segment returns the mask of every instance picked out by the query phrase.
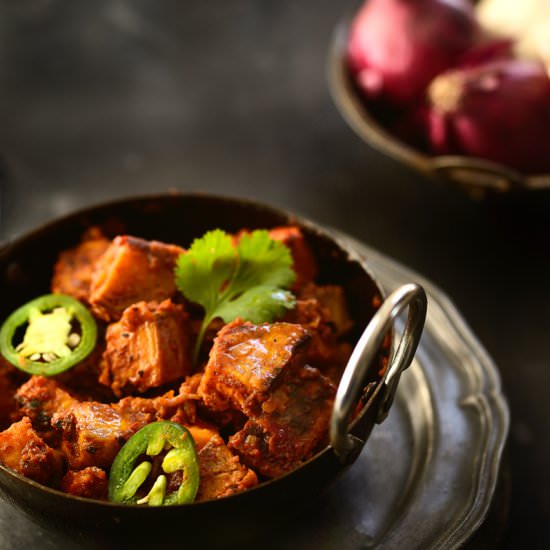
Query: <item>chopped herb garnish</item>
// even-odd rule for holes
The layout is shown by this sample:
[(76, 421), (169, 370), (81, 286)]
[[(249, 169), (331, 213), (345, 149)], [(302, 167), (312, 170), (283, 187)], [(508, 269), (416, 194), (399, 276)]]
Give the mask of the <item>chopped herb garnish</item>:
[(195, 240), (187, 252), (179, 256), (175, 270), (175, 279), (177, 287), (187, 299), (203, 306), (205, 314), (196, 343), (194, 358), (196, 363), (206, 329), (214, 319), (219, 318), (228, 323), (238, 318), (256, 323), (270, 322), (279, 317), (288, 309), (292, 309), (295, 304), (294, 295), (288, 290), (295, 278), (290, 251), (283, 243), (271, 239), (267, 230), (258, 230), (242, 235), (238, 243), (234, 243), (233, 237), (221, 230), (216, 229)]

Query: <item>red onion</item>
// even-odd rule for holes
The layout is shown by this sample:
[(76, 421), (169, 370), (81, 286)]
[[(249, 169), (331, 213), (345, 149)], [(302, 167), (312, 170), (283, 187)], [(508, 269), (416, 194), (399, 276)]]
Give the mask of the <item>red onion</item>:
[(468, 0), (369, 0), (363, 6), (353, 23), (348, 44), (348, 64), (359, 86), (368, 98), (375, 99), (382, 98), (396, 105), (404, 105), (420, 97), (431, 80), (439, 73), (457, 64), (462, 54), (475, 43), (480, 30), (475, 20), (472, 6)]
[(528, 173), (550, 171), (550, 79), (544, 65), (536, 61), (505, 59), (474, 67), (450, 71), (439, 76), (433, 81), (428, 90), (430, 109), (428, 120), (430, 140), (435, 153), (465, 154), (488, 159)]

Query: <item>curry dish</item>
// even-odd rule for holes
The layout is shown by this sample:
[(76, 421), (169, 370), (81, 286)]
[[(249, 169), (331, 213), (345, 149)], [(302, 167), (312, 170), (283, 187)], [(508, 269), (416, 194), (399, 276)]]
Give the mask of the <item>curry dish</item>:
[[(196, 501), (225, 497), (294, 470), (327, 444), (328, 423), (338, 382), (351, 351), (349, 335), (352, 324), (342, 286), (316, 283), (318, 268), (314, 254), (298, 226), (269, 229), (269, 239), (286, 246), (295, 276), (288, 290), (292, 292), (293, 303), (271, 322), (249, 322), (239, 316), (227, 323), (216, 317), (201, 331), (205, 309), (179, 292), (173, 276), (179, 257), (189, 252), (179, 246), (121, 234), (109, 240), (98, 227), (89, 229), (77, 246), (61, 252), (53, 269), (50, 292), (79, 300), (91, 313), (98, 330), (93, 350), (74, 366), (54, 375), (27, 374), (1, 358), (0, 372), (0, 462), (12, 470), (46, 486), (80, 497), (109, 500), (113, 461), (133, 435), (152, 423), (181, 425), (192, 438), (198, 469)], [(158, 458), (153, 457), (136, 493), (144, 498), (167, 458), (164, 447)], [(183, 483), (188, 470), (165, 468), (165, 492), (169, 493)], [(68, 356), (82, 338), (85, 327), (72, 328), (67, 340)], [(50, 354), (33, 353), (30, 358), (47, 365)], [(236, 244), (248, 231), (244, 230), (231, 237)]]

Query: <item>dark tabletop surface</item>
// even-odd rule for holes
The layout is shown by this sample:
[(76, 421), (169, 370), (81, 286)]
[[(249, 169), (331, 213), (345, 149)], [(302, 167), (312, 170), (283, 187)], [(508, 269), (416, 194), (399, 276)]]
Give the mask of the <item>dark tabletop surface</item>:
[[(291, 209), (349, 233), (426, 276), (451, 298), (499, 367), (512, 415), (503, 484), (512, 487), (508, 515), (493, 514), (468, 546), (472, 548), (549, 548), (550, 433), (547, 420), (550, 414), (550, 356), (548, 349), (550, 306), (550, 194), (544, 192), (474, 201), (461, 191), (428, 181), (363, 144), (342, 120), (330, 98), (326, 78), (326, 58), (332, 30), (348, 5), (324, 0), (282, 1), (239, 0), (206, 2), (174, 0), (23, 0), (0, 3), (0, 151), (4, 174), (1, 183), (1, 234), (2, 240), (76, 208), (114, 197), (173, 189), (196, 190), (248, 197)], [(0, 523), (5, 547), (71, 547), (70, 543), (31, 524), (18, 510), (4, 506)]]

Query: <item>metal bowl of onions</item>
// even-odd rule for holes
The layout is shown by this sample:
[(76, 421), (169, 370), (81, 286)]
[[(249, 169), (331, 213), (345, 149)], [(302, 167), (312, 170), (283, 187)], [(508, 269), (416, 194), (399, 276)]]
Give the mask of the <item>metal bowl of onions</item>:
[(342, 116), (364, 141), (381, 152), (423, 173), (435, 181), (456, 184), (475, 198), (490, 194), (550, 188), (550, 76), (542, 62), (516, 57), (516, 40), (490, 34), (477, 22), (475, 7), (466, 0), (450, 3), (439, 0), (421, 0), (415, 3), (404, 0), (370, 0), (359, 5), (359, 10), (344, 17), (335, 30), (330, 49), (328, 72), (331, 94)]

